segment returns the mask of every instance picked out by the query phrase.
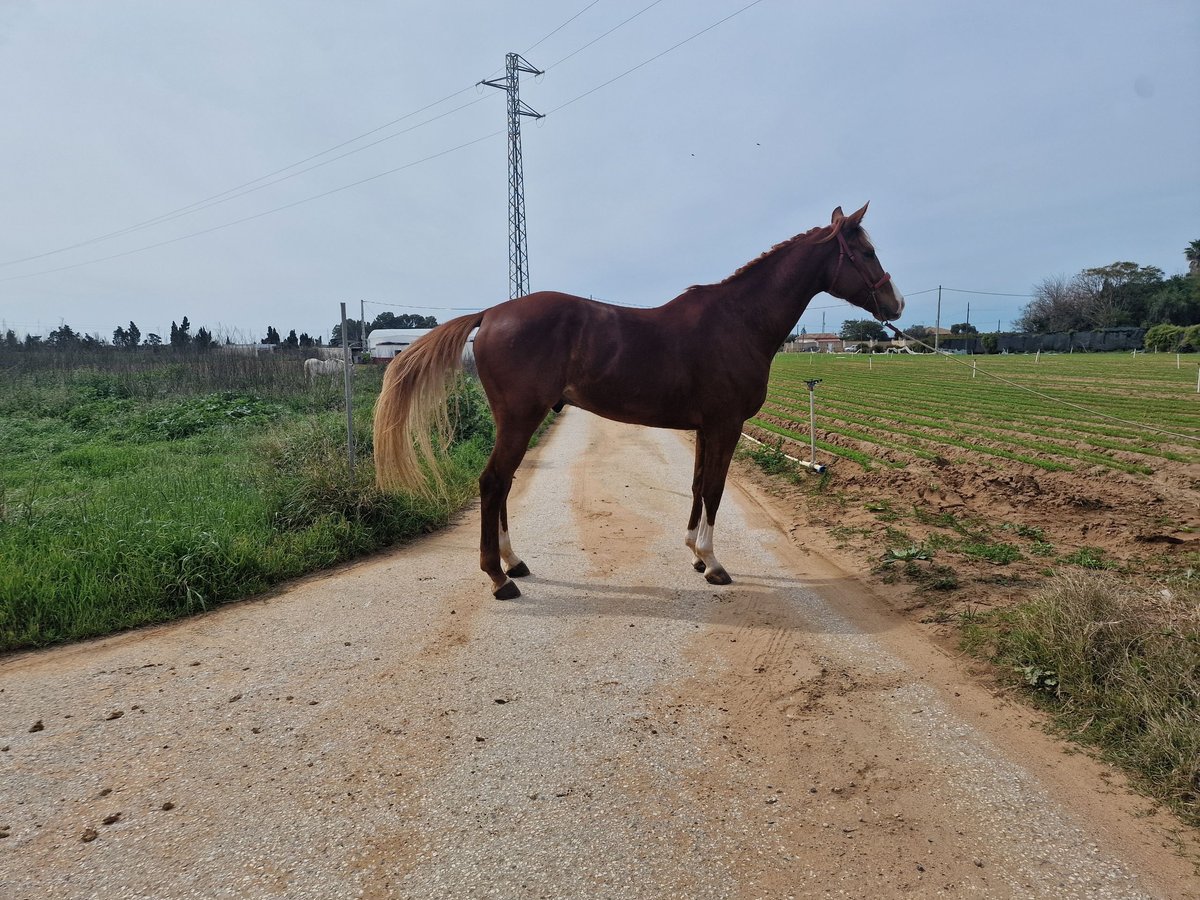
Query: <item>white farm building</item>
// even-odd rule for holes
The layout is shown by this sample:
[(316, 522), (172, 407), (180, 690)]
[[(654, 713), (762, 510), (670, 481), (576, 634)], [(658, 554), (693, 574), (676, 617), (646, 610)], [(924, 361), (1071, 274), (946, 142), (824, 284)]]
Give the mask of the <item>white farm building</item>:
[[(367, 339), (367, 347), (371, 360), (386, 363), (405, 350), (418, 338), (434, 329), (416, 329), (377, 329), (369, 332)], [(473, 358), (472, 345), (474, 334), (472, 334), (464, 351), (464, 358)]]

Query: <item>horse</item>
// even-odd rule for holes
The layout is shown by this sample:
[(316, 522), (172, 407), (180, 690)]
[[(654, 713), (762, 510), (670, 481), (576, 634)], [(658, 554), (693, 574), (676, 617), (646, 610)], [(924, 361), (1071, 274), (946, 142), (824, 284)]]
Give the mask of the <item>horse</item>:
[(304, 371), (307, 379), (314, 380), (322, 376), (336, 376), (343, 373), (345, 364), (342, 359), (335, 358), (326, 360), (311, 358), (304, 361)]
[(379, 488), (430, 494), (443, 482), (435, 439), (444, 447), (449, 438), (448, 394), (460, 370), (464, 344), (475, 329), (474, 352), (478, 376), (490, 404), (496, 427), (495, 446), (479, 480), (481, 503), (480, 567), (491, 581), (494, 598), (508, 600), (521, 596), (514, 579), (531, 574), (528, 566), (514, 551), (509, 537), (507, 497), (533, 432), (551, 410), (570, 404), (618, 422), (696, 432), (691, 508), (684, 543), (691, 550), (693, 567), (711, 584), (724, 585), (733, 581), (714, 554), (714, 528), (730, 462), (746, 419), (754, 415), (765, 401), (772, 358), (813, 297), (822, 290), (854, 304), (884, 322), (900, 317), (905, 301), (880, 263), (862, 224), (866, 205), (849, 216), (835, 208), (830, 222), (781, 242), (719, 283), (694, 286), (657, 308), (626, 308), (556, 292), (536, 292), (446, 322), (412, 344), (386, 370), (374, 418), (374, 454)]

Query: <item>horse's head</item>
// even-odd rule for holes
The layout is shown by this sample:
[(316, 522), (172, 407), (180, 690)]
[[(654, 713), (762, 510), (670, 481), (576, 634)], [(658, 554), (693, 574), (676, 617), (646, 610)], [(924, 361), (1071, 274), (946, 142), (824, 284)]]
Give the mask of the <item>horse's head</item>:
[(904, 299), (879, 261), (874, 247), (860, 223), (867, 209), (866, 205), (849, 216), (844, 215), (840, 206), (833, 211), (831, 224), (832, 232), (821, 241), (837, 241), (839, 250), (836, 263), (831, 262), (830, 277), (825, 291), (868, 311), (879, 321), (890, 321), (899, 318), (903, 311)]

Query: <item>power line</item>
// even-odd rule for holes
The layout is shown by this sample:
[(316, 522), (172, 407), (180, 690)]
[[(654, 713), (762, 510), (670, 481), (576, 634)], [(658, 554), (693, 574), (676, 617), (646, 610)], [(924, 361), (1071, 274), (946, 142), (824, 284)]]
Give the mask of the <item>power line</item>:
[(528, 53), (545, 41), (560, 31), (584, 13), (597, 4), (600, 0), (594, 0), (552, 31), (523, 51), (524, 53)]
[(64, 271), (135, 254), (217, 231), (299, 206), (422, 164), (501, 135), (504, 131), (500, 130), (403, 165), (293, 202), (211, 227), (152, 244), (111, 255), (51, 269), (0, 278), (0, 283)]
[(647, 11), (662, 2), (662, 0), (655, 0), (653, 2), (616, 25), (596, 38), (583, 45), (560, 59), (546, 67), (548, 71), (561, 64), (609, 35), (640, 16)]
[(548, 115), (555, 113), (604, 88), (664, 56), (743, 13), (762, 2), (764, 0), (751, 0), (753, 1), (727, 16), (684, 39), (653, 56), (549, 111)]
[[(451, 100), (475, 88), (475, 83), (447, 95), (442, 98), (288, 165), (210, 196), (162, 214), (113, 231), (44, 252), (0, 262), (0, 268), (32, 261), (105, 241), (176, 219), (254, 192), (313, 170), (410, 132), (482, 101), (490, 95), (485, 95), (408, 128), (332, 158), (287, 175), (285, 173), (339, 150)], [(599, 2), (595, 0), (532, 45), (530, 49), (542, 43)]]
[(248, 194), (312, 170), (411, 131), (480, 102), (487, 97), (481, 97), (391, 135), (386, 136), (364, 146), (272, 181), (267, 180), (362, 139), (383, 129), (434, 107), (470, 89), (464, 88), (422, 108), (297, 162), (224, 191), (160, 215), (111, 232), (48, 251), (0, 263), (0, 268), (47, 257), (121, 236), (175, 219)]
[[(128, 256), (218, 231), (308, 203), (441, 157), (505, 133), (504, 131), (496, 131), (420, 159), (299, 200), (227, 222), (133, 249), (64, 266), (0, 278), (1, 283), (65, 271)], [(550, 112), (556, 112), (591, 95), (727, 22), (764, 1), (754, 0), (736, 11), (623, 72), (561, 104)], [(59, 251), (51, 251), (39, 256), (46, 256)], [(461, 91), (448, 96), (457, 96)]]
[(1033, 295), (1009, 293), (1004, 293), (985, 291), (978, 291), (948, 288), (943, 288), (944, 291), (949, 292), (983, 295), (1032, 299)]

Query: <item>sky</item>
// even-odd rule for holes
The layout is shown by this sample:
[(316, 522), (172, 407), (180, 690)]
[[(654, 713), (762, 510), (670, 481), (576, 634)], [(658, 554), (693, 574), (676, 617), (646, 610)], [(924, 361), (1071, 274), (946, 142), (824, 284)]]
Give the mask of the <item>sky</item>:
[[(413, 312), (443, 320), (508, 299), (508, 156), (504, 92), (476, 83), (502, 74), (506, 52), (519, 52), (544, 75), (522, 75), (520, 99), (545, 117), (521, 119), (530, 285), (636, 306), (657, 306), (692, 285), (718, 281), (778, 242), (871, 202), (864, 224), (908, 304), (901, 325), (935, 324), (941, 285), (941, 323), (1008, 328), (1040, 281), (1123, 259), (1184, 273), (1183, 249), (1200, 235), (1200, 5), (1194, 1), (806, 2), (799, 0), (464, 0), (460, 2), (261, 0), (0, 0), (0, 329), (44, 335), (63, 324), (106, 338), (128, 321), (165, 337), (176, 320), (244, 341), (262, 338), (268, 326), (327, 337), (346, 301), (350, 316)], [(866, 314), (820, 293), (798, 324), (812, 334)]]

